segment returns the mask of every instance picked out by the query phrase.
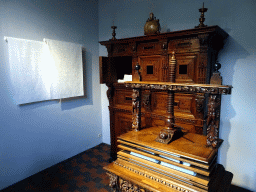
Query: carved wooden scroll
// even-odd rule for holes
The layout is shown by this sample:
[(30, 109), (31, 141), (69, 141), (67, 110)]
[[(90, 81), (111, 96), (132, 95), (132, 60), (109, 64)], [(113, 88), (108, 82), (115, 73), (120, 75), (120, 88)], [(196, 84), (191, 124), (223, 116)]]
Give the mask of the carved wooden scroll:
[(132, 100), (132, 129), (136, 131), (139, 131), (141, 127), (141, 89), (133, 89)]

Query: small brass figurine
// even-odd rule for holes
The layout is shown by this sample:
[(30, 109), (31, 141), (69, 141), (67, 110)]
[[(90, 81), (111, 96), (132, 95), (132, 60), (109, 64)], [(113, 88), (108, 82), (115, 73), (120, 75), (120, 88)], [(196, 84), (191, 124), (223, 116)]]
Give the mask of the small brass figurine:
[(153, 13), (150, 13), (150, 15), (146, 22), (145, 26), (144, 27), (144, 35), (148, 35), (159, 34), (160, 32), (160, 25), (159, 20), (155, 18)]
[(207, 12), (208, 9), (206, 8), (204, 8), (204, 4), (203, 2), (203, 7), (199, 9), (199, 12), (201, 12), (201, 15), (199, 19), (200, 24), (194, 28), (198, 28), (207, 27), (207, 25), (204, 25), (205, 18), (204, 17), (204, 12)]

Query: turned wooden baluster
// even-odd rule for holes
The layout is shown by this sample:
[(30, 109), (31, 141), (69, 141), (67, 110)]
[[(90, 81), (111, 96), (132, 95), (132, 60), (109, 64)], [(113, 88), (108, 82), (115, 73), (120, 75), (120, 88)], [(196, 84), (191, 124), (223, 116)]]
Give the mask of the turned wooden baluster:
[[(174, 128), (174, 96), (174, 91), (168, 91), (167, 100), (167, 114), (168, 114), (166, 122), (167, 122), (167, 128), (171, 130), (172, 129)], [(175, 53), (173, 51), (173, 54), (169, 63), (169, 80), (171, 83), (175, 83), (175, 79), (176, 65)]]
[[(175, 128), (174, 107), (174, 91), (168, 91), (167, 100), (167, 113), (166, 124), (166, 128), (162, 129), (156, 139), (157, 142), (168, 144), (172, 140), (174, 135), (177, 131), (177, 128)], [(176, 61), (175, 57), (175, 53), (173, 52), (172, 56), (169, 62), (169, 80), (171, 83), (175, 83)]]

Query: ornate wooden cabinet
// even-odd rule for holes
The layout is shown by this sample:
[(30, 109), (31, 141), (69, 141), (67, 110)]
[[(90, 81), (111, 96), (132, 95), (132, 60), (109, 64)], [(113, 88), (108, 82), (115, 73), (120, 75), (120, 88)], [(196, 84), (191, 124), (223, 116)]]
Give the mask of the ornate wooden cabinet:
[[(209, 83), (212, 75), (219, 51), (222, 47), (225, 39), (228, 35), (218, 26), (207, 27), (180, 31), (171, 32), (154, 35), (104, 41), (99, 44), (106, 46), (108, 53), (108, 57), (100, 57), (100, 82), (105, 83), (108, 87), (107, 95), (109, 100), (110, 121), (111, 141), (111, 157), (116, 160), (117, 154), (117, 137), (131, 130), (132, 124), (132, 89), (125, 87), (124, 83), (118, 83), (118, 80), (123, 78), (125, 74), (132, 75), (132, 81), (163, 82), (169, 82), (169, 60), (174, 51), (177, 61), (175, 75), (175, 82), (180, 83), (190, 83), (205, 84)], [(188, 132), (206, 135), (206, 123), (205, 119), (207, 111), (207, 95), (200, 93), (192, 93), (180, 92), (175, 94), (174, 109), (175, 123), (183, 127)], [(165, 125), (167, 92), (159, 92), (152, 90), (142, 90), (141, 99), (141, 127), (161, 126)]]

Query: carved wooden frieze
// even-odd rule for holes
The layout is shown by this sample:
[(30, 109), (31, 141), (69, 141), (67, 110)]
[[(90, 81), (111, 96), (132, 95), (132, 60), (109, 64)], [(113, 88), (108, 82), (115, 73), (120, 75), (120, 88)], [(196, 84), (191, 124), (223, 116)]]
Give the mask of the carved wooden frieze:
[(205, 93), (212, 94), (231, 94), (231, 90), (232, 86), (226, 86), (218, 85), (220, 86), (208, 84), (188, 84), (168, 83), (155, 83), (143, 82), (139, 83), (129, 82), (125, 82), (127, 88), (144, 89), (152, 90), (165, 91), (183, 92), (196, 93), (202, 93), (207, 94)]
[[(128, 171), (132, 172), (141, 176), (145, 177), (145, 179), (149, 179), (153, 181), (163, 185), (166, 187), (170, 188), (170, 190), (172, 190), (184, 192), (193, 192), (189, 189), (184, 187), (179, 186), (177, 183), (170, 182), (170, 180), (168, 180), (153, 174), (146, 171), (142, 171), (141, 169), (136, 169), (127, 165), (125, 165), (119, 162), (115, 161), (115, 165), (119, 166), (126, 169)], [(151, 190), (146, 189), (136, 185), (133, 185), (130, 181), (126, 181), (123, 179), (119, 177), (119, 187), (121, 191), (127, 191), (132, 192), (135, 188), (137, 191), (133, 191), (135, 192), (151, 192)]]
[(137, 185), (136, 185), (129, 181), (125, 180), (121, 178), (119, 178), (119, 185), (120, 191), (125, 192), (150, 192), (150, 191), (143, 188)]

